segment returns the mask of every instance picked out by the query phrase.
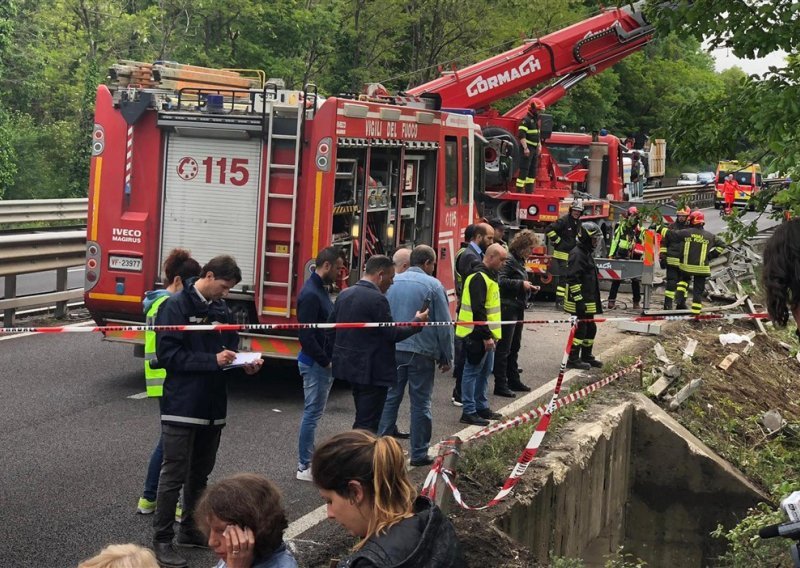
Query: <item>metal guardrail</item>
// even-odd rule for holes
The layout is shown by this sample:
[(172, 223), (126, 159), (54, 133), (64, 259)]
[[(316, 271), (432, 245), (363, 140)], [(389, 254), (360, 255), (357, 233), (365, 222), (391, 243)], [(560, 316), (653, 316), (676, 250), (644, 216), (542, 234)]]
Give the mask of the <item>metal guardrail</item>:
[(676, 201), (676, 198), (684, 197), (688, 203), (697, 206), (712, 206), (716, 190), (714, 184), (697, 184), (695, 185), (689, 185), (669, 187), (651, 188), (645, 188), (643, 195), (643, 201), (647, 203), (668, 203)]
[[(49, 228), (43, 233), (31, 232), (0, 235), (0, 277), (4, 277), (4, 299), (0, 299), (0, 309), (3, 315), (3, 326), (13, 327), (17, 309), (56, 305), (55, 317), (66, 316), (66, 303), (83, 298), (83, 288), (67, 289), (67, 268), (84, 265), (85, 257), (85, 230), (54, 230)], [(88, 200), (83, 199), (37, 200), (18, 200), (0, 201), (0, 225), (10, 225), (30, 223), (48, 223), (53, 221), (86, 219)], [(56, 292), (17, 297), (17, 275), (56, 270)]]
[(75, 198), (70, 199), (24, 200), (0, 200), (0, 224), (14, 224), (34, 222), (49, 222), (61, 220), (79, 220), (87, 218), (88, 198)]

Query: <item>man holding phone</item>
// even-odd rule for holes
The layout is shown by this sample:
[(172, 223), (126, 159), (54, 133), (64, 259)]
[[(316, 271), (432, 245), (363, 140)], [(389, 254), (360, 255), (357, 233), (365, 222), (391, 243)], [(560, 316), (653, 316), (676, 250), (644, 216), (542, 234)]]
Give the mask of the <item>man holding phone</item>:
[[(398, 411), (407, 384), (410, 398), (410, 431), (411, 445), (410, 460), (412, 466), (430, 465), (434, 460), (428, 454), (432, 431), (431, 403), (434, 378), (437, 364), (444, 373), (450, 369), (453, 358), (453, 328), (448, 325), (426, 327), (419, 333), (396, 344), (396, 355), (398, 370), (398, 383), (389, 389), (378, 431), (380, 435), (396, 435), (397, 429), (396, 423)], [(451, 323), (449, 305), (444, 287), (433, 275), (437, 260), (435, 250), (426, 245), (418, 245), (411, 253), (409, 270), (395, 277), (394, 282), (387, 295), (394, 321), (411, 321), (417, 312), (429, 312), (429, 321)]]

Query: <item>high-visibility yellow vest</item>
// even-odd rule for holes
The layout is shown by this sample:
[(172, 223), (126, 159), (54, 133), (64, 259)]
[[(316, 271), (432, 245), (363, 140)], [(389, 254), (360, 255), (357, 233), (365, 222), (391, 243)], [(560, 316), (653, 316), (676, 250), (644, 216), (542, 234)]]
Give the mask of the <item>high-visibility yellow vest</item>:
[[(499, 283), (482, 272), (477, 272), (468, 276), (464, 284), (464, 288), (462, 293), (461, 306), (458, 316), (458, 321), (469, 322), (474, 321), (469, 288), (471, 279), (479, 275), (484, 278), (487, 287), (486, 298), (486, 309), (488, 326), (495, 340), (501, 340), (501, 305)], [(469, 335), (474, 330), (474, 326), (458, 325), (456, 328), (456, 336), (463, 338)]]
[[(156, 348), (156, 332), (150, 331), (145, 331), (144, 364), (146, 387), (147, 397), (159, 397), (163, 396), (163, 387), (166, 376), (166, 370), (162, 368), (151, 369), (150, 360), (157, 357)], [(169, 298), (169, 295), (163, 295), (155, 300), (149, 309), (146, 315), (146, 325), (150, 326), (155, 324), (156, 314), (161, 304)]]

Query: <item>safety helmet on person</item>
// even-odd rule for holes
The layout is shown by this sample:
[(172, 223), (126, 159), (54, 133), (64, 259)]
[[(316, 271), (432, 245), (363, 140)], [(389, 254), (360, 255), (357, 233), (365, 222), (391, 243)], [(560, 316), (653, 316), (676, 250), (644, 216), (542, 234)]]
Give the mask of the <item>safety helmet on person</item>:
[(677, 210), (676, 215), (679, 222), (684, 223), (687, 221), (692, 212), (692, 210), (687, 206), (685, 206)]
[(702, 211), (695, 211), (690, 214), (689, 219), (691, 225), (704, 225), (705, 221), (704, 214)]
[(582, 200), (580, 199), (575, 199), (569, 207), (570, 211), (574, 210), (579, 211), (583, 213), (585, 209), (585, 207)]
[(530, 103), (529, 107), (529, 111), (534, 113), (539, 112), (545, 110), (545, 104), (541, 99), (537, 98), (533, 98)]
[(579, 243), (586, 245), (591, 245), (592, 249), (598, 248), (602, 236), (602, 232), (599, 226), (594, 222), (588, 221), (581, 224), (581, 228), (578, 237)]

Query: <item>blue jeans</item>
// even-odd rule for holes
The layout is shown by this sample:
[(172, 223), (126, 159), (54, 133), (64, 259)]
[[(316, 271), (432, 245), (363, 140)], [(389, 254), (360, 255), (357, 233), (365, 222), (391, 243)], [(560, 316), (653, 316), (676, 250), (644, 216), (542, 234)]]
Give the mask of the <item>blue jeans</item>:
[(421, 460), (427, 456), (429, 446), (432, 433), (432, 422), (431, 403), (435, 372), (435, 362), (432, 358), (419, 354), (403, 351), (396, 351), (396, 357), (398, 368), (398, 381), (396, 386), (390, 387), (384, 407), (379, 428), (379, 434), (383, 436), (392, 433), (395, 429), (399, 407), (403, 399), (405, 389), (408, 384), (410, 403), (410, 432), (411, 460)]
[(325, 408), (332, 383), (332, 374), (330, 368), (324, 368), (315, 362), (311, 366), (298, 361), (299, 372), (303, 378), (304, 398), (304, 410), (299, 432), (299, 456), (298, 469), (305, 469), (310, 466), (314, 445), (316, 428)]
[(155, 502), (158, 488), (160, 472), (163, 459), (163, 441), (160, 435), (158, 442), (153, 451), (148, 466), (143, 495), (142, 496), (149, 501)]
[(487, 396), (486, 395), (489, 375), (492, 373), (494, 362), (494, 351), (487, 351), (481, 360), (478, 364), (473, 364), (468, 361), (465, 364), (462, 381), (462, 410), (463, 414), (474, 414), (480, 410), (484, 410), (489, 408)]

